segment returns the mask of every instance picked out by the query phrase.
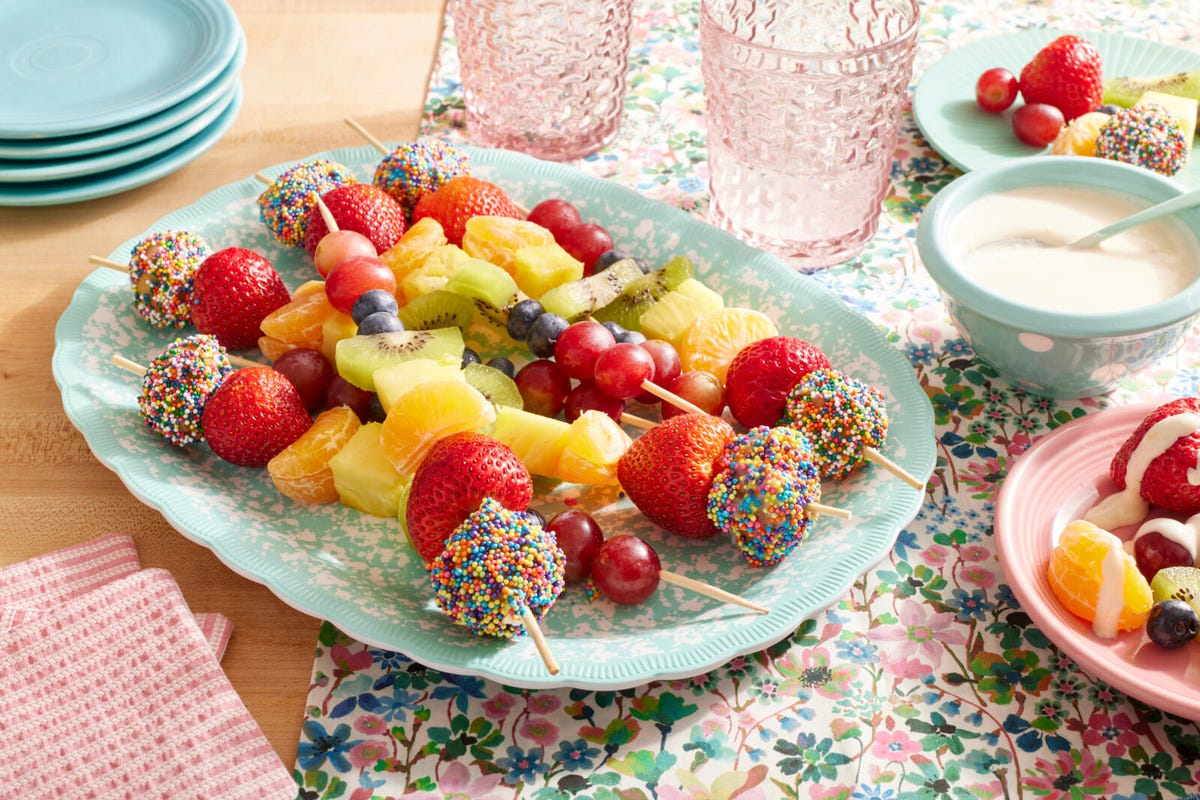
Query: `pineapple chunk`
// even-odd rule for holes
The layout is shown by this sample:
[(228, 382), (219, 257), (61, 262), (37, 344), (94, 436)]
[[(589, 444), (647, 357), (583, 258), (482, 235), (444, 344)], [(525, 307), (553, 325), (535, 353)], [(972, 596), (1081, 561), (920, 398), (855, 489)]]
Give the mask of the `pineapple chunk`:
[(1183, 133), (1186, 144), (1186, 154), (1190, 155), (1196, 128), (1198, 103), (1196, 99), (1154, 91), (1149, 91), (1142, 95), (1137, 104), (1141, 106), (1149, 103), (1154, 103), (1164, 108), (1175, 118)]
[(362, 425), (329, 463), (338, 497), (342, 504), (368, 514), (384, 517), (395, 516), (398, 512), (400, 499), (412, 477), (400, 474), (384, 454), (380, 435), (383, 423), (369, 422)]
[(571, 431), (571, 425), (563, 421), (508, 406), (498, 406), (496, 410), (496, 416), (494, 426), (489, 435), (509, 446), (531, 474), (553, 477), (558, 476), (558, 463)]
[(617, 468), (620, 458), (632, 443), (631, 437), (608, 415), (598, 410), (586, 410), (573, 422), (558, 463), (558, 477), (567, 482), (592, 485), (613, 484), (617, 482)]
[(375, 389), (384, 410), (388, 409), (403, 395), (418, 385), (428, 381), (465, 380), (465, 375), (461, 367), (461, 357), (443, 356), (439, 358), (417, 358), (389, 365), (376, 370), (373, 374)]
[(663, 296), (658, 302), (643, 313), (639, 321), (642, 333), (651, 339), (661, 339), (674, 343), (681, 339), (696, 318), (703, 313), (725, 307), (723, 298), (698, 280), (692, 278), (684, 281), (675, 289)]
[[(433, 248), (420, 262), (418, 266), (411, 270), (399, 281), (397, 287), (405, 301), (445, 287), (450, 277), (464, 260), (469, 258), (466, 252), (456, 245), (448, 244)], [(402, 301), (399, 295), (396, 300)]]
[(548, 244), (524, 246), (514, 252), (512, 263), (514, 277), (518, 287), (530, 297), (539, 298), (552, 288), (581, 279), (583, 275), (583, 264), (572, 256), (557, 243), (552, 242)]

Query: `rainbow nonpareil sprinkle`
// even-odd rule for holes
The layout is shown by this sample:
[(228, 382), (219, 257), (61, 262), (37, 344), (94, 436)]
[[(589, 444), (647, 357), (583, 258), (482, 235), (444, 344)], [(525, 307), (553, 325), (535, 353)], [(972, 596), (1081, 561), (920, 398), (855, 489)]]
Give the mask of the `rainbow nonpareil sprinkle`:
[(195, 334), (174, 340), (147, 367), (138, 401), (139, 407), (148, 426), (172, 444), (182, 446), (204, 441), (201, 419), (205, 403), (233, 369), (225, 350), (213, 335)]
[(132, 247), (129, 263), (129, 279), (134, 298), (134, 306), (139, 315), (154, 327), (162, 329), (187, 327), (191, 320), (191, 300), (195, 272), (211, 252), (201, 236), (187, 231), (162, 231), (148, 234)]
[(885, 398), (877, 388), (832, 369), (809, 372), (789, 393), (781, 424), (801, 431), (810, 442), (821, 477), (843, 479), (866, 460), (865, 447), (879, 449), (885, 440), (888, 423)]
[(349, 167), (324, 159), (314, 159), (296, 165), (282, 172), (258, 198), (260, 218), (280, 243), (292, 246), (303, 246), (306, 238), (309, 212), (314, 208), (316, 198), (341, 185), (357, 182)]
[(1118, 111), (1098, 132), (1096, 142), (1096, 156), (1140, 166), (1172, 177), (1183, 167), (1188, 155), (1188, 144), (1179, 126), (1169, 111), (1154, 102)]
[(402, 206), (407, 217), (411, 217), (413, 209), (421, 197), (435, 190), (451, 178), (470, 174), (469, 158), (462, 150), (439, 140), (429, 140), (421, 142), (402, 144), (382, 159), (374, 174), (373, 182), (397, 200)]
[(808, 504), (819, 500), (821, 491), (817, 468), (812, 459), (812, 451), (803, 434), (791, 428), (760, 426), (731, 439), (716, 463), (714, 477), (707, 499), (707, 514), (717, 528), (728, 535), (750, 566), (772, 566), (783, 560), (806, 536), (810, 521), (807, 511)]
[(565, 558), (554, 537), (523, 512), (509, 511), (493, 498), (485, 498), (480, 508), (469, 516), (449, 537), (443, 551), (429, 566), (435, 602), (454, 622), (482, 635), (510, 638), (526, 633), (521, 609), (524, 605), (539, 619), (558, 597), (564, 586)]

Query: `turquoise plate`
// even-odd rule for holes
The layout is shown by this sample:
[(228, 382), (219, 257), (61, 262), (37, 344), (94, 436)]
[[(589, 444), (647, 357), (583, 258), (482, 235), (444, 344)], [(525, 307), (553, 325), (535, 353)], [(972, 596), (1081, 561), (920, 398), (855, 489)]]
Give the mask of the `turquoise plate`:
[[(100, 269), (84, 280), (58, 323), (53, 368), (67, 413), (100, 461), (115, 471), (137, 498), (156, 509), (185, 536), (208, 547), (232, 569), (269, 587), (288, 604), (334, 623), (351, 636), (448, 672), (481, 676), (513, 686), (612, 689), (699, 674), (787, 637), (801, 622), (844, 596), (855, 579), (889, 553), (900, 530), (914, 517), (925, 495), (875, 467), (864, 468), (840, 484), (827, 485), (823, 501), (852, 510), (852, 521), (821, 517), (798, 552), (773, 569), (751, 569), (726, 540), (697, 542), (668, 537), (613, 492), (564, 484), (534, 501), (547, 514), (572, 502), (594, 513), (607, 532), (636, 532), (654, 544), (665, 568), (721, 586), (771, 609), (763, 616), (665, 584), (643, 605), (617, 608), (605, 600), (587, 601), (581, 587), (569, 586), (541, 623), (562, 672), (551, 677), (530, 641), (482, 638), (454, 625), (434, 606), (426, 570), (407, 544), (396, 520), (370, 517), (336, 504), (314, 508), (278, 495), (264, 470), (234, 467), (217, 459), (206, 447), (172, 448), (150, 431), (138, 415), (138, 380), (109, 362), (118, 353), (145, 364), (174, 337), (145, 325), (132, 309), (127, 276), (118, 270)], [(703, 280), (732, 304), (757, 307), (777, 321), (780, 331), (814, 341), (841, 369), (884, 388), (892, 425), (883, 451), (923, 480), (931, 474), (935, 458), (932, 409), (909, 363), (869, 321), (851, 312), (827, 290), (775, 259), (675, 209), (567, 167), (508, 152), (467, 148), (476, 175), (498, 182), (526, 207), (550, 196), (566, 197), (613, 233), (617, 241), (658, 264), (679, 253), (692, 258)], [(238, 244), (270, 258), (291, 288), (317, 275), (303, 251), (277, 245), (258, 219), (256, 200), (262, 185), (247, 177), (157, 221), (152, 230), (191, 228), (217, 249)], [(361, 147), (320, 154), (349, 166), (368, 180), (380, 156)], [(110, 258), (123, 263), (140, 235), (114, 250)], [(286, 164), (264, 171), (277, 175)]]
[(182, 168), (205, 152), (221, 138), (235, 122), (242, 103), (242, 88), (236, 86), (232, 97), (216, 118), (198, 133), (181, 143), (147, 159), (122, 167), (88, 176), (61, 180), (0, 184), (0, 206), (42, 206), (84, 201), (117, 194), (149, 183)]
[[(948, 161), (965, 172), (1006, 159), (1035, 156), (1044, 151), (1022, 144), (1013, 134), (1011, 126), (1012, 109), (998, 115), (983, 111), (975, 102), (974, 85), (980, 74), (991, 67), (1005, 67), (1016, 75), (1038, 50), (1067, 31), (1032, 29), (984, 39), (950, 51), (926, 70), (919, 80), (914, 91), (913, 110), (918, 126), (932, 147)], [(1104, 75), (1131, 76), (1155, 75), (1200, 69), (1200, 53), (1112, 32), (1094, 31), (1071, 31), (1094, 43), (1101, 55)], [(1174, 178), (1191, 187), (1200, 188), (1200, 168), (1193, 157)]]
[(165, 133), (186, 123), (230, 93), (238, 80), (245, 62), (247, 51), (244, 36), (238, 31), (238, 46), (233, 59), (213, 81), (191, 96), (163, 111), (128, 124), (82, 135), (37, 139), (0, 139), (0, 159), (28, 161), (74, 158), (132, 145)]
[(21, 139), (71, 135), (122, 125), (167, 109), (194, 94), (213, 80), (233, 60), (240, 36), (237, 18), (225, 0), (6, 0), (0, 3), (0, 72), (0, 137)]

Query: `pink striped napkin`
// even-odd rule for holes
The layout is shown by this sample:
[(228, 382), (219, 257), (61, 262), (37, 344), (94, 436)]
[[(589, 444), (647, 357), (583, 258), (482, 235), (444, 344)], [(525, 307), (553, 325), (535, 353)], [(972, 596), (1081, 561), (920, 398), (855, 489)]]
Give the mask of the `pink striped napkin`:
[[(84, 594), (113, 580), (131, 574), (141, 568), (134, 541), (128, 535), (112, 534), (84, 543), (55, 551), (0, 569), (0, 632), (44, 612), (64, 600)], [(221, 614), (213, 613), (195, 614), (196, 622), (218, 660), (222, 659), (232, 632), (232, 622)]]
[[(11, 796), (80, 800), (95, 798), (221, 798), (231, 800), (292, 800), (298, 792), (294, 781), (229, 683), (173, 578), (163, 570), (143, 569), (118, 577), (16, 619), (0, 635), (0, 738), (12, 744), (0, 764), (0, 783)], [(34, 587), (29, 578), (39, 572), (27, 564), (24, 569), (9, 572), (0, 583), (16, 595), (46, 603), (49, 593)]]

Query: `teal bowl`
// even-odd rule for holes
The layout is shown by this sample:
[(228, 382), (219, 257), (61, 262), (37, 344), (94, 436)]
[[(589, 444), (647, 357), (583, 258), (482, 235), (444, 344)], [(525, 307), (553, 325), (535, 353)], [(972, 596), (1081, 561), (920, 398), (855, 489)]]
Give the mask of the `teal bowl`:
[[(962, 272), (963, 249), (953, 243), (958, 215), (971, 203), (992, 193), (1034, 186), (1068, 186), (1113, 193), (1152, 204), (1183, 194), (1186, 188), (1170, 179), (1145, 169), (1105, 159), (1074, 156), (1037, 156), (998, 163), (966, 174), (954, 180), (934, 197), (918, 222), (917, 247), (924, 266), (938, 286), (951, 319), (977, 355), (1020, 386), (1037, 394), (1062, 398), (1081, 398), (1102, 395), (1126, 378), (1176, 350), (1200, 310), (1200, 277), (1168, 299), (1132, 310), (1101, 314), (1052, 311), (1010, 300), (980, 286)], [(1170, 223), (1181, 231), (1200, 276), (1200, 209), (1180, 213)]]

